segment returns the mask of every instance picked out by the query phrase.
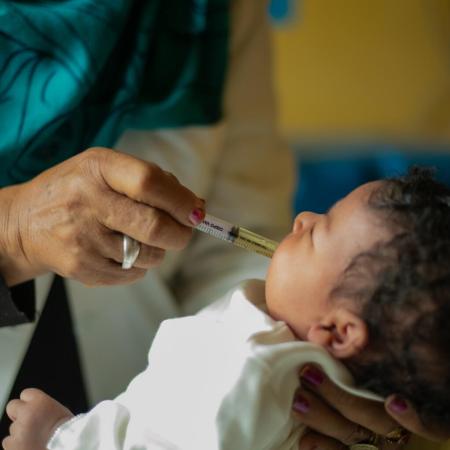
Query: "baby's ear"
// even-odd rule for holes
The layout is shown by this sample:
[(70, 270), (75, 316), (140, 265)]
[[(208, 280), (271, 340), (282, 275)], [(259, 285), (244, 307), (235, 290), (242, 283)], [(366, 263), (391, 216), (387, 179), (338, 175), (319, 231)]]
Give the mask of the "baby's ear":
[(345, 359), (357, 355), (365, 346), (368, 339), (368, 331), (366, 323), (357, 315), (348, 309), (342, 308), (337, 308), (330, 312), (318, 323), (312, 325), (309, 329), (307, 339), (324, 347), (335, 357), (339, 359)]

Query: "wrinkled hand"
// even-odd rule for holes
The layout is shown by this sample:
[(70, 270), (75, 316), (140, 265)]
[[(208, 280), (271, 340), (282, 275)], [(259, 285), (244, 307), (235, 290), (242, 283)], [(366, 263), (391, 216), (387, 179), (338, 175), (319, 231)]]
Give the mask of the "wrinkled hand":
[[(311, 430), (301, 438), (298, 450), (311, 450), (317, 448), (323, 450), (341, 450), (348, 449), (350, 445), (370, 439), (374, 433), (382, 436), (386, 436), (398, 427), (397, 420), (386, 412), (383, 404), (353, 396), (340, 389), (325, 376), (322, 371), (312, 366), (302, 370), (301, 375), (302, 387), (297, 393), (294, 402), (294, 415)], [(379, 446), (380, 450), (399, 450), (405, 446), (400, 444), (384, 444)]]
[[(62, 276), (78, 280), (87, 285), (107, 285), (131, 283), (144, 275), (147, 269), (160, 264), (167, 249), (181, 249), (186, 246), (192, 236), (192, 227), (202, 220), (204, 212), (204, 202), (179, 183), (175, 177), (155, 165), (109, 149), (95, 148), (86, 151), (44, 172), (29, 182), (1, 190), (4, 205), (9, 205), (8, 212), (3, 215), (3, 221), (0, 225), (4, 230), (1, 246), (0, 271), (10, 286), (48, 271), (56, 272)], [(139, 257), (131, 270), (121, 270), (123, 233), (142, 243)]]

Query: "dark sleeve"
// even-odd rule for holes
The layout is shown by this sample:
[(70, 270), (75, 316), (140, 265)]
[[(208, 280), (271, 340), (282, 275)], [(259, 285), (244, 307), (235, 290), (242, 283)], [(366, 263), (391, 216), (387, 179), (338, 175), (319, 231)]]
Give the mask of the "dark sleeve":
[(30, 322), (34, 320), (35, 312), (35, 296), (34, 281), (29, 281), (15, 286), (11, 288), (8, 287), (2, 277), (0, 275), (0, 327), (16, 325)]

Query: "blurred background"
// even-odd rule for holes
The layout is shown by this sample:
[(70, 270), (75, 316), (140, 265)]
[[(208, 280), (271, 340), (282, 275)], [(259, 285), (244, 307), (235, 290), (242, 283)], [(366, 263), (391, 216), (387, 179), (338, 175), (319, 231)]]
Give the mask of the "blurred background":
[[(272, 0), (269, 9), (274, 31), (275, 75), (281, 129), (296, 152), (299, 178), (294, 204), (295, 211), (306, 209), (321, 212), (359, 184), (381, 177), (403, 173), (411, 163), (434, 166), (440, 179), (450, 185), (450, 0)], [(407, 448), (417, 450), (450, 450), (450, 444), (436, 445), (417, 440)]]
[(296, 209), (324, 210), (338, 198), (365, 181), (403, 172), (409, 165), (415, 163), (435, 166), (441, 179), (450, 183), (450, 0), (382, 0), (372, 1), (350, 0), (272, 0), (269, 9), (274, 28), (275, 76), (279, 103), (280, 126), (299, 157), (300, 184), (295, 200)]

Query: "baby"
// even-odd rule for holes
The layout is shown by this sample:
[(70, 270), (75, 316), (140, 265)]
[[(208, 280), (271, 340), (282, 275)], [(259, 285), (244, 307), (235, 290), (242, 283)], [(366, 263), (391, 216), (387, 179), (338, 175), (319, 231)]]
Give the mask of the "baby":
[(379, 399), (394, 392), (407, 399), (415, 406), (423, 422), (448, 427), (450, 423), (450, 234), (450, 190), (434, 180), (428, 170), (415, 168), (404, 177), (368, 183), (359, 187), (337, 203), (325, 214), (303, 212), (296, 217), (292, 231), (279, 245), (270, 264), (266, 282), (251, 281), (195, 316), (167, 321), (162, 324), (149, 353), (149, 367), (131, 382), (126, 392), (113, 401), (102, 402), (86, 414), (75, 417), (63, 406), (42, 392), (32, 389), (23, 391), (20, 399), (8, 403), (7, 412), (13, 422), (9, 436), (3, 443), (5, 450), (175, 449), (228, 450), (294, 449), (304, 428), (290, 414), (292, 399), (298, 386), (297, 371), (300, 365), (311, 362), (320, 365), (335, 382), (348, 392), (368, 398)]

